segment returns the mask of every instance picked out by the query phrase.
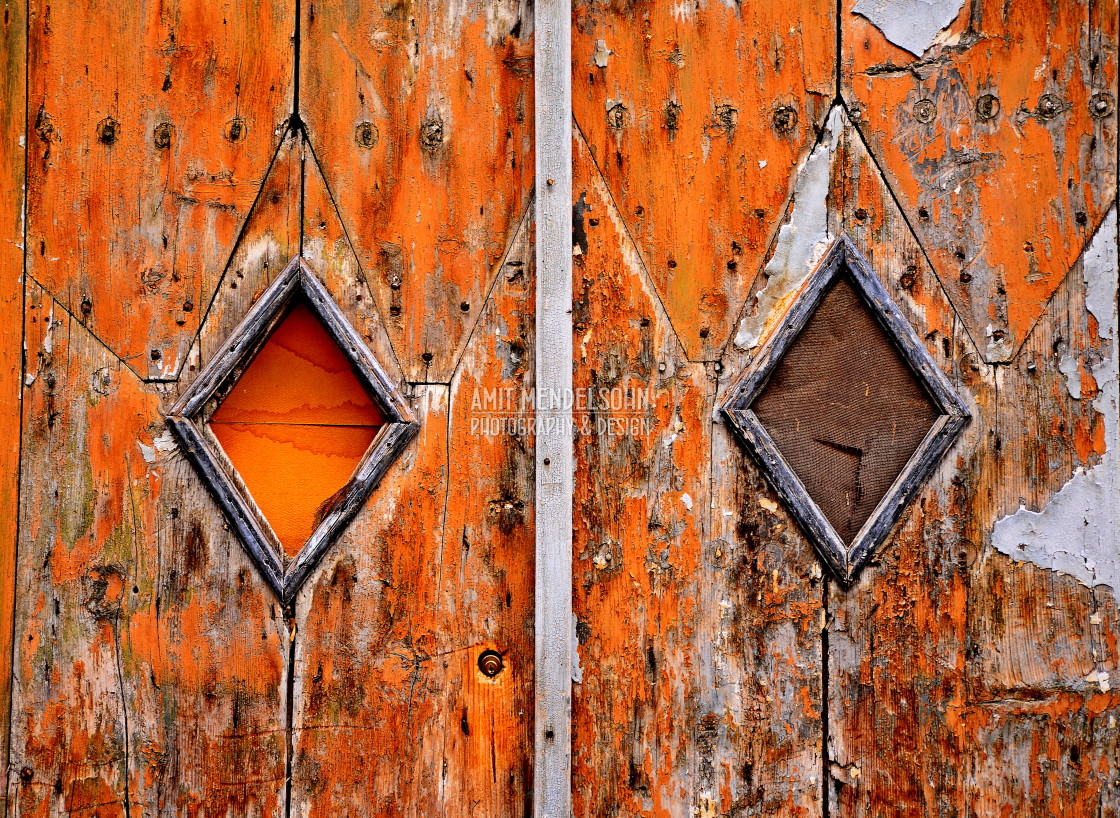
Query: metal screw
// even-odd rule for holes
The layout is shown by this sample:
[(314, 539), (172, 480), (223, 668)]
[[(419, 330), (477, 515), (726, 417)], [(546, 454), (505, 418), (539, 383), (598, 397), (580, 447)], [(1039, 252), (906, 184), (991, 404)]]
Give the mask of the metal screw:
[(1102, 92), (1094, 95), (1090, 100), (1089, 105), (1090, 114), (1095, 118), (1103, 118), (1113, 113), (1115, 106), (1115, 102), (1111, 94)]
[(486, 650), (479, 656), (478, 663), (479, 670), (488, 678), (495, 678), (504, 668), (504, 663), (500, 654), (493, 650)]
[(999, 98), (991, 94), (985, 94), (978, 98), (975, 107), (977, 119), (981, 121), (988, 121), (994, 118), (999, 114), (1000, 108), (1000, 103)]
[(738, 112), (736, 108), (729, 104), (723, 104), (716, 107), (716, 118), (721, 128), (730, 133), (736, 127)]
[(625, 126), (627, 109), (622, 103), (617, 103), (607, 110), (607, 122), (610, 127), (617, 130), (621, 129)]
[(442, 120), (437, 114), (428, 118), (422, 123), (420, 131), (420, 142), (422, 147), (428, 150), (434, 150), (440, 147), (444, 141), (444, 132)]
[(772, 118), (773, 127), (780, 133), (787, 133), (793, 130), (796, 126), (798, 122), (798, 115), (796, 110), (791, 107), (785, 106), (774, 111)]
[(360, 147), (368, 149), (373, 147), (378, 142), (379, 136), (379, 132), (375, 125), (368, 121), (363, 121), (356, 127), (355, 134), (355, 140)]
[(931, 100), (927, 98), (916, 102), (913, 107), (913, 115), (918, 122), (925, 124), (931, 123), (936, 118), (937, 110), (935, 103)]
[(153, 141), (156, 148), (161, 150), (169, 147), (172, 140), (174, 129), (173, 124), (166, 122), (158, 124), (155, 128), (153, 134)]
[(1064, 107), (1062, 100), (1051, 94), (1045, 94), (1040, 97), (1036, 111), (1036, 115), (1041, 119), (1047, 121), (1054, 119), (1059, 114), (1063, 111)]
[(867, 219), (868, 214), (865, 208), (857, 208), (854, 214), (855, 218), (859, 221), (863, 221)]
[(244, 120), (239, 117), (235, 117), (227, 123), (225, 135), (230, 142), (237, 142), (244, 138), (246, 131), (246, 125)]
[(106, 145), (110, 145), (114, 143), (118, 137), (119, 127), (119, 123), (111, 117), (107, 117), (98, 123), (97, 130), (99, 140)]

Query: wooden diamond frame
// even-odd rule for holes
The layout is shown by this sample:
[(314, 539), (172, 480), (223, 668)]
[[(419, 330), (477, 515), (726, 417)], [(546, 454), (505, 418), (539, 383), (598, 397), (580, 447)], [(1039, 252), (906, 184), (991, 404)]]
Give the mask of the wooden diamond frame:
[[(891, 531), (904, 510), (971, 417), (970, 412), (846, 233), (832, 245), (787, 313), (729, 395), (721, 410), (835, 577), (848, 587)], [(864, 302), (924, 388), (939, 413), (939, 417), (851, 543), (846, 545), (798, 478), (750, 406), (762, 393), (789, 348), (812, 318), (834, 280), (846, 274)]]
[[(297, 258), (269, 285), (238, 326), (172, 408), (165, 419), (254, 562), (283, 603), (289, 602), (332, 542), (356, 514), (398, 454), (417, 431), (419, 425), (407, 402), (315, 275)], [(294, 559), (285, 564), (281, 545), (207, 422), (287, 314), (289, 306), (301, 295), (353, 368), (357, 377), (386, 419), (346, 486), (335, 496), (333, 504)]]

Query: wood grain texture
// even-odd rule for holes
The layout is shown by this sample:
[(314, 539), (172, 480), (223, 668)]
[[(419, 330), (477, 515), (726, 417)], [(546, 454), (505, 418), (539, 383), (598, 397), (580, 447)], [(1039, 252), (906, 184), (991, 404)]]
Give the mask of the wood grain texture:
[(1084, 306), (1084, 286), (1079, 263), (1068, 273), (1015, 361), (1007, 366), (989, 366), (965, 329), (855, 130), (847, 129), (831, 193), (837, 226), (846, 228), (938, 362), (970, 405), (975, 420), (905, 513), (890, 540), (849, 592), (832, 587), (828, 598), (829, 794), (833, 816), (1056, 814), (1095, 816), (1114, 809), (1116, 695), (1087, 680), (1095, 670), (1110, 671), (1116, 664), (1115, 601), (1107, 587), (1092, 592), (1071, 577), (1013, 562), (987, 545), (993, 523), (1022, 503), (1041, 508), (1081, 464), (1093, 464), (1103, 451), (1103, 420), (1092, 404), (1095, 386), (1074, 400), (1058, 367), (1062, 354), (1093, 355), (1103, 351)]
[[(967, 331), (987, 362), (1011, 361), (1116, 196), (1117, 9), (1115, 2), (1040, 0), (1010, 3), (968, 2), (940, 40), (919, 59), (890, 43), (870, 21), (852, 12), (853, 2), (846, 0), (842, 15), (844, 98), (861, 113), (862, 129), (946, 289)], [(1098, 110), (1101, 93), (1112, 101)]]
[(0, 107), (0, 816), (6, 816), (8, 774), (7, 770), (15, 604), (15, 578), (17, 556), (19, 472), (23, 354), (23, 324), (24, 210), (26, 106), (26, 6), (19, 2), (10, 1), (3, 4), (0, 30), (0, 97), (5, 101)]
[(327, 3), (304, 3), (301, 22), (300, 110), (378, 306), (410, 381), (448, 382), (454, 367), (530, 195), (533, 167), (532, 13), (525, 0), (477, 0), (454, 8), (433, 0), (406, 4), (372, 5), (346, 0)]
[(794, 4), (729, 4), (713, 0), (682, 4), (579, 0), (573, 10), (573, 110), (577, 122), (632, 233), (641, 257), (691, 360), (716, 360), (770, 243), (788, 197), (794, 166), (816, 137), (814, 129), (834, 95), (835, 43), (825, 32), (835, 31), (835, 3), (825, 0)]
[(718, 386), (715, 366), (690, 363), (586, 142), (575, 141), (576, 237), (573, 315), (577, 390), (615, 390), (649, 399), (635, 410), (611, 410), (608, 404), (577, 413), (574, 587), (580, 673), (573, 694), (573, 773), (575, 815), (819, 815), (821, 787), (820, 571), (811, 547), (799, 537), (743, 451), (714, 419)]
[[(301, 625), (296, 654), (292, 814), (431, 815), (476, 814), (525, 816), (531, 798), (533, 639), (533, 504), (532, 439), (523, 433), (487, 435), (479, 425), (495, 417), (477, 405), (478, 390), (508, 389), (518, 394), (532, 383), (533, 283), (529, 223), (523, 222), (451, 386), (414, 385), (411, 402), (420, 422), (420, 435), (386, 476), (368, 504), (311, 577), (295, 608)], [(501, 653), (506, 669), (491, 680), (479, 672), (478, 657), (487, 648)]]
[(295, 2), (269, 3), (193, 0), (145, 4), (124, 10), (100, 1), (31, 2), (30, 7), (30, 97), (28, 234), (31, 275), (143, 378), (174, 379), (200, 322), (198, 305), (207, 301), (257, 192), (292, 105), (291, 41)]

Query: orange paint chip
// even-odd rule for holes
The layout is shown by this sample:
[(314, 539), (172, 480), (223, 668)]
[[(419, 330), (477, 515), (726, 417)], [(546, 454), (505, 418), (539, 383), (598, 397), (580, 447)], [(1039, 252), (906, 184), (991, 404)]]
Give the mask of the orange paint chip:
[(333, 498), (347, 484), (385, 419), (356, 377), (344, 355), (307, 305), (299, 302), (283, 320), (211, 418), (211, 428), (290, 559), (296, 557)]

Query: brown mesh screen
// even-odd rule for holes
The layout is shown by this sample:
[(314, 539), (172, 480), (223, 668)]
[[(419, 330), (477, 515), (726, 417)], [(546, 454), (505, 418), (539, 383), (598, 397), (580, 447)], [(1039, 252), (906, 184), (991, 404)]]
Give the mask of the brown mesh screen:
[(939, 415), (937, 409), (851, 283), (841, 278), (829, 291), (801, 334), (795, 339), (752, 408), (791, 467), (842, 539), (849, 544), (897, 477)]

